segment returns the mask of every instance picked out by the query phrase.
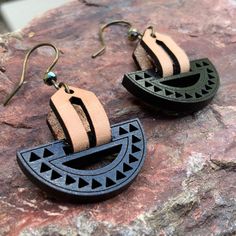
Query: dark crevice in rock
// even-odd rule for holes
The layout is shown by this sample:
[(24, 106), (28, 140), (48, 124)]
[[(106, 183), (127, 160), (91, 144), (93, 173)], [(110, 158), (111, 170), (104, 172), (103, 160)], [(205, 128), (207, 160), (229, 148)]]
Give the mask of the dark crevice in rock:
[(176, 203), (176, 204), (172, 206), (172, 211), (176, 213), (178, 213), (178, 215), (182, 217), (187, 216), (189, 212), (190, 212), (195, 208), (197, 207), (197, 202), (193, 201), (191, 201), (184, 204), (182, 203)]
[(5, 73), (6, 72), (6, 68), (2, 66), (0, 66), (0, 72)]
[(229, 162), (225, 161), (222, 161), (213, 159), (210, 161), (218, 167), (218, 170), (221, 170), (234, 171), (235, 173), (236, 169), (236, 162), (228, 161)]
[(227, 128), (227, 124), (226, 126), (224, 122), (223, 122), (221, 114), (215, 109), (212, 107), (211, 108), (211, 109), (217, 121), (223, 128)]
[(82, 2), (80, 3), (87, 5), (85, 6), (98, 7), (108, 7), (106, 5), (102, 5), (102, 4), (90, 2), (87, 0), (79, 0), (79, 2)]
[(0, 42), (0, 47), (2, 48), (1, 53), (9, 52), (8, 51), (8, 47), (6, 43)]
[(21, 123), (19, 124), (14, 124), (4, 121), (3, 120), (2, 124), (9, 126), (12, 128), (19, 129), (32, 129), (32, 127), (31, 126), (27, 126), (27, 125)]

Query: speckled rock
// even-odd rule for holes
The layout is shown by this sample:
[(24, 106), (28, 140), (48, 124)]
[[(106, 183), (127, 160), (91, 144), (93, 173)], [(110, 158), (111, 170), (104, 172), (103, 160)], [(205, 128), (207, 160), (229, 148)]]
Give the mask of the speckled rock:
[[(34, 20), (20, 32), (0, 36), (0, 102), (9, 93), (18, 80), (21, 72), (23, 59), (27, 50), (37, 43), (48, 41), (55, 43), (63, 53), (55, 70), (59, 80), (95, 92), (104, 105), (112, 124), (139, 116), (147, 136), (148, 146), (147, 159), (139, 176), (130, 188), (115, 198), (96, 204), (79, 205), (56, 201), (48, 197), (25, 177), (17, 165), (15, 156), (16, 150), (34, 146), (48, 142), (53, 139), (45, 121), (49, 109), (48, 102), (50, 97), (54, 92), (53, 88), (45, 86), (42, 81), (44, 71), (52, 59), (52, 51), (47, 48), (39, 49), (32, 58), (27, 75), (27, 82), (7, 107), (0, 106), (0, 165), (1, 169), (0, 180), (0, 235), (20, 236), (37, 235), (120, 235), (124, 236), (144, 235), (236, 235), (236, 157), (236, 85), (235, 81), (236, 67), (236, 0), (147, 0), (129, 0), (111, 1), (82, 0), (73, 1)], [(89, 56), (99, 48), (98, 35), (98, 24), (115, 19), (125, 19), (130, 21), (142, 32), (146, 26), (153, 24), (158, 31), (171, 35), (186, 51), (192, 60), (204, 57), (210, 58), (217, 68), (221, 78), (221, 87), (216, 97), (210, 105), (196, 114), (179, 118), (167, 118), (143, 104), (126, 91), (121, 85), (123, 74), (136, 69), (131, 55), (135, 45), (125, 38), (125, 28), (117, 26), (107, 29), (106, 38), (108, 45), (106, 54), (94, 60)]]

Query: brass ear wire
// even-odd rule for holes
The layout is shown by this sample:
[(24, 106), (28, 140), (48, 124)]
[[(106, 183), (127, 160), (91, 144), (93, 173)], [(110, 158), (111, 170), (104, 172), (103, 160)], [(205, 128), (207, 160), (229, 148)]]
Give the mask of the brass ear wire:
[(136, 30), (138, 29), (132, 28), (132, 24), (130, 22), (122, 20), (115, 20), (101, 26), (99, 30), (99, 37), (102, 47), (97, 52), (92, 55), (92, 58), (96, 58), (98, 56), (102, 55), (105, 51), (106, 47), (105, 42), (103, 35), (104, 30), (110, 26), (112, 25), (119, 24), (123, 24), (128, 26), (129, 27), (128, 34), (128, 39), (132, 41), (134, 41), (141, 37), (143, 35)]
[(64, 87), (66, 92), (69, 93), (70, 93), (69, 87), (64, 83), (63, 82), (59, 83), (56, 82), (57, 79), (55, 74), (51, 71), (56, 64), (59, 58), (59, 51), (57, 48), (57, 47), (50, 43), (40, 43), (42, 44), (38, 44), (31, 49), (30, 49), (26, 55), (23, 63), (23, 67), (22, 72), (19, 83), (7, 97), (3, 104), (5, 107), (9, 102), (19, 90), (22, 86), (25, 80), (25, 75), (29, 59), (30, 56), (37, 48), (45, 46), (51, 47), (54, 49), (55, 53), (55, 58), (51, 64), (45, 72), (44, 83), (50, 86), (52, 85), (57, 89)]

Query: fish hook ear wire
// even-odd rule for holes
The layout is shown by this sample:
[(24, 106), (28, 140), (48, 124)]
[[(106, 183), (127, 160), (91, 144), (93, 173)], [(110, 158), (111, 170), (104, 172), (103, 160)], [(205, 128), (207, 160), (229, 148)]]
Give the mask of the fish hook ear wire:
[[(218, 72), (209, 59), (205, 58), (193, 61), (189, 60), (188, 56), (185, 52), (170, 36), (155, 32), (152, 26), (147, 27), (142, 35), (137, 30), (133, 29), (131, 23), (121, 20), (113, 21), (100, 27), (99, 36), (102, 46), (100, 50), (92, 56), (93, 58), (104, 53), (106, 47), (103, 36), (104, 29), (113, 24), (124, 24), (129, 26), (128, 37), (131, 40), (140, 39), (132, 55), (134, 61), (138, 68), (138, 71), (125, 74), (122, 81), (122, 85), (131, 93), (139, 99), (160, 109), (167, 112), (168, 114), (172, 113), (185, 114), (197, 111), (207, 105), (212, 100), (216, 93), (220, 84)], [(190, 85), (190, 80), (192, 84)]]
[(101, 47), (97, 52), (92, 55), (92, 58), (96, 58), (96, 57), (101, 55), (105, 52), (106, 48), (106, 46), (104, 38), (103, 33), (105, 29), (112, 25), (121, 24), (125, 25), (129, 27), (128, 34), (128, 38), (130, 41), (134, 41), (141, 38), (142, 36), (142, 34), (138, 32), (138, 30), (132, 27), (132, 24), (130, 22), (122, 20), (115, 20), (101, 26), (99, 30), (99, 39), (101, 43)]
[[(144, 163), (146, 155), (146, 143), (145, 134), (140, 122), (137, 118), (119, 123), (111, 126), (105, 110), (95, 94), (93, 92), (70, 86), (68, 87), (69, 93), (65, 91), (66, 87), (64, 83), (56, 83), (55, 79), (51, 71), (52, 67), (48, 69), (46, 78), (52, 75), (53, 79), (44, 81), (55, 86), (57, 90), (51, 97), (49, 102), (50, 110), (47, 119), (48, 126), (57, 140), (52, 142), (28, 149), (17, 152), (17, 162), (25, 175), (33, 182), (54, 198), (64, 200), (76, 201), (76, 203), (101, 201), (114, 196), (120, 193), (132, 183), (139, 172)], [(113, 158), (109, 164), (105, 166), (98, 162), (109, 156)], [(100, 167), (92, 168), (77, 168), (80, 167), (90, 167), (98, 163)], [(24, 81), (24, 72), (21, 80)]]
[(25, 76), (28, 63), (30, 55), (37, 49), (41, 47), (47, 46), (53, 48), (55, 52), (55, 57), (53, 61), (46, 71), (45, 74), (44, 79), (44, 83), (50, 86), (52, 85), (57, 89), (61, 88), (59, 87), (64, 87), (66, 92), (69, 93), (70, 93), (70, 91), (68, 87), (65, 83), (61, 82), (62, 83), (57, 83), (57, 77), (55, 73), (51, 71), (56, 64), (59, 58), (59, 51), (57, 47), (50, 43), (41, 43), (39, 44), (38, 44), (29, 50), (24, 59), (22, 73), (19, 82), (13, 90), (7, 97), (3, 103), (3, 104), (5, 107), (20, 89), (22, 86), (25, 80)]

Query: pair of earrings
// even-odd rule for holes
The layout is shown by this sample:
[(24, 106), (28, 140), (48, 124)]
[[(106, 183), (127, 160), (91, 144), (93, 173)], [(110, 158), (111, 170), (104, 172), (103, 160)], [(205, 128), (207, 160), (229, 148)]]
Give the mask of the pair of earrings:
[[(146, 154), (146, 144), (144, 132), (139, 120), (135, 119), (110, 126), (109, 120), (99, 100), (92, 92), (73, 87), (61, 82), (57, 82), (57, 77), (52, 71), (59, 58), (59, 51), (55, 46), (49, 43), (45, 43), (34, 46), (28, 53), (25, 58), (20, 82), (4, 103), (6, 105), (23, 84), (28, 60), (33, 51), (40, 47), (47, 46), (52, 47), (56, 54), (54, 61), (46, 71), (44, 81), (48, 86), (53, 86), (58, 90), (50, 99), (51, 110), (47, 120), (49, 127), (54, 135), (59, 140), (34, 148), (21, 151), (17, 153), (17, 161), (23, 172), (38, 186), (50, 194), (57, 197), (82, 202), (87, 202), (103, 200), (116, 195), (131, 184), (138, 174), (143, 165)], [(124, 24), (129, 26), (128, 37), (132, 40), (139, 40), (133, 55), (134, 60), (141, 70), (136, 72), (125, 74), (122, 83), (127, 90), (142, 100), (167, 111), (185, 112), (198, 110), (208, 103), (214, 96), (219, 86), (219, 77), (214, 67), (208, 59), (203, 59), (190, 62), (186, 54), (172, 39), (167, 36), (155, 33), (152, 27), (148, 27), (143, 34), (132, 28), (130, 23), (125, 21), (115, 21), (102, 26), (100, 30), (100, 37), (103, 47), (93, 57), (100, 55), (104, 52), (105, 46), (103, 35), (103, 30), (113, 24)], [(98, 164), (104, 161), (106, 156), (110, 157), (109, 164), (94, 169), (84, 170), (88, 164)]]

